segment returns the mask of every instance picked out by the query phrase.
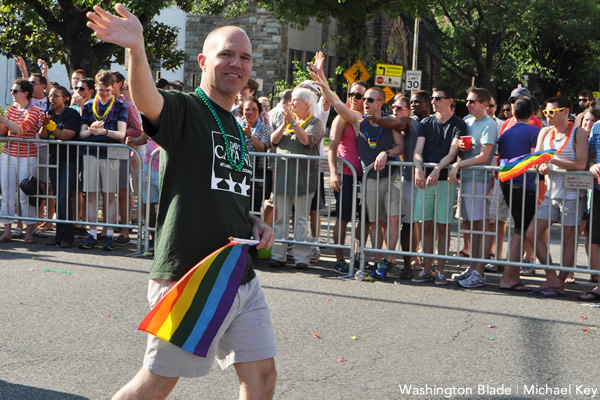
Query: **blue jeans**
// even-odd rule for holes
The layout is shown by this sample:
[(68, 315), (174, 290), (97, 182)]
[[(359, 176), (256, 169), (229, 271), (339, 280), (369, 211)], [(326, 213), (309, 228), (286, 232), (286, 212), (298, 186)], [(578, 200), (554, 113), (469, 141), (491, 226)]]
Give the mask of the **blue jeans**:
[[(76, 162), (66, 163), (59, 163), (58, 170), (58, 176), (57, 178), (56, 168), (49, 168), (49, 175), (54, 195), (57, 195), (56, 208), (57, 216), (58, 220), (73, 220), (73, 210), (71, 198), (75, 189), (76, 177)], [(56, 242), (62, 242), (73, 243), (74, 239), (74, 224), (56, 223)]]

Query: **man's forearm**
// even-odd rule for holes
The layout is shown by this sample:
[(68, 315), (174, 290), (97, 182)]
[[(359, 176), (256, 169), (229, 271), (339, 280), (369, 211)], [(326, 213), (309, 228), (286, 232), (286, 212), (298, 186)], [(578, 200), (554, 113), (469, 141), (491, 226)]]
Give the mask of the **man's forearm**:
[(160, 114), (163, 108), (164, 100), (156, 88), (150, 67), (148, 63), (144, 46), (133, 49), (126, 49), (129, 53), (129, 86), (132, 98), (134, 103), (138, 109), (154, 126), (158, 126)]

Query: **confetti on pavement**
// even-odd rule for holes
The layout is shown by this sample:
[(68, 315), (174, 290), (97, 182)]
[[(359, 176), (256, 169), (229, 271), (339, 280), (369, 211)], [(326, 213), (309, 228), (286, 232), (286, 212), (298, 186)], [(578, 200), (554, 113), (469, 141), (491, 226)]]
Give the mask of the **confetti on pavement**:
[(72, 272), (71, 271), (59, 270), (55, 270), (44, 268), (43, 271), (48, 272), (53, 272), (61, 274), (72, 274)]
[(312, 334), (315, 335), (313, 336), (320, 339), (322, 337), (318, 336), (320, 335), (316, 333), (316, 332)]
[(338, 362), (342, 362), (346, 361), (345, 358), (346, 357), (340, 357), (338, 360)]

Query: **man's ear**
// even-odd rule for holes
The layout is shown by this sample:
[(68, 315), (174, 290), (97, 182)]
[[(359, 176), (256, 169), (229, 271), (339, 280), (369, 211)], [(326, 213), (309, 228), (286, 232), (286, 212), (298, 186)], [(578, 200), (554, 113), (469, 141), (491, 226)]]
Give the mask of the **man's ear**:
[(198, 63), (200, 67), (200, 68), (204, 73), (205, 71), (205, 66), (206, 56), (202, 54), (199, 54), (198, 57)]

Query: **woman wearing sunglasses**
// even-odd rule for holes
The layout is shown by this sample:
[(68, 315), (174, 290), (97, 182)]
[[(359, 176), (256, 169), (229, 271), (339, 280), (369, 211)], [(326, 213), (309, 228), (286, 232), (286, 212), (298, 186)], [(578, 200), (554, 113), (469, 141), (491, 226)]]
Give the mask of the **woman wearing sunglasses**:
[[(547, 164), (541, 164), (538, 168), (539, 172), (545, 176), (547, 190), (543, 201), (537, 212), (537, 216), (527, 229), (527, 240), (531, 243), (536, 242), (536, 255), (542, 265), (552, 264), (552, 260), (547, 257), (547, 245), (541, 233), (546, 231), (554, 221), (562, 224), (563, 251), (562, 258), (558, 261), (565, 266), (572, 266), (574, 262), (574, 240), (577, 226), (581, 224), (585, 206), (585, 190), (567, 188), (565, 175), (547, 174), (552, 171), (574, 171), (586, 169), (588, 160), (588, 136), (585, 130), (574, 126), (569, 120), (569, 114), (572, 107), (570, 100), (561, 96), (548, 99), (543, 113), (547, 120), (549, 126), (540, 130), (535, 151), (556, 149), (554, 157)], [(533, 290), (531, 294), (546, 297), (555, 297), (563, 295), (565, 289), (564, 284), (569, 272), (562, 271), (557, 275), (555, 270), (546, 270), (546, 281), (537, 289)]]
[[(37, 159), (37, 146), (33, 143), (29, 144), (22, 142), (8, 142), (5, 146), (3, 152), (0, 156), (0, 186), (3, 194), (2, 198), (0, 214), (5, 215), (16, 215), (17, 210), (16, 201), (17, 189), (19, 182), (35, 174)], [(36, 133), (41, 112), (38, 108), (32, 106), (31, 101), (33, 93), (33, 87), (28, 80), (18, 79), (12, 85), (11, 92), (14, 102), (13, 106), (9, 108), (5, 116), (0, 116), (0, 135), (14, 138), (31, 139), (36, 139)], [(19, 196), (22, 216), (36, 218), (37, 214), (34, 206), (30, 205), (26, 194), (21, 191)], [(25, 221), (26, 226), (25, 244), (34, 243), (33, 232), (36, 225), (36, 221)], [(5, 231), (0, 237), (0, 243), (11, 241), (11, 225), (15, 220), (0, 220), (4, 223)]]
[(409, 98), (401, 94), (399, 94), (394, 97), (394, 102), (391, 107), (394, 118), (406, 117), (410, 116), (411, 110), (409, 106), (410, 100)]

